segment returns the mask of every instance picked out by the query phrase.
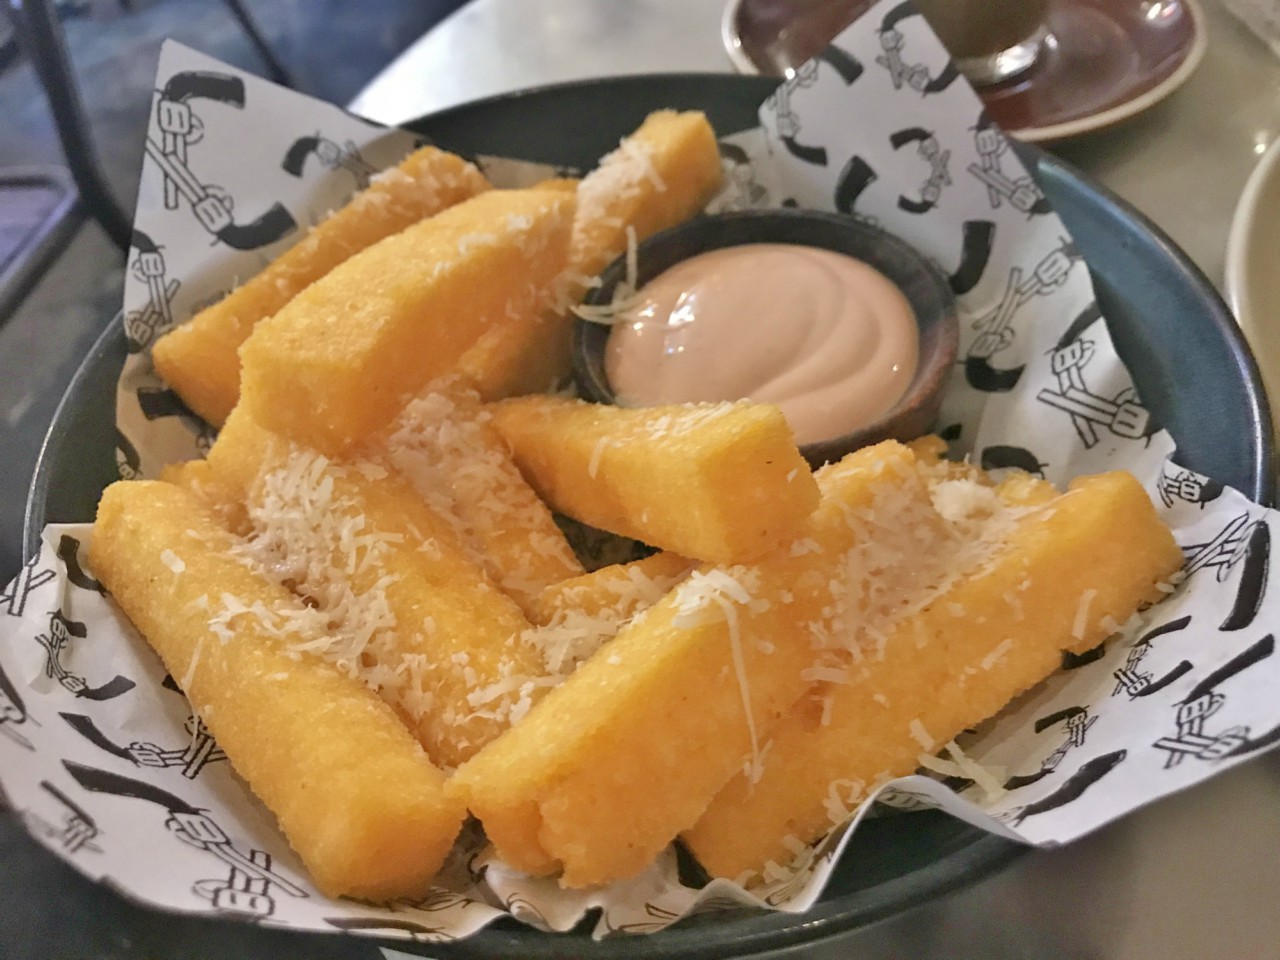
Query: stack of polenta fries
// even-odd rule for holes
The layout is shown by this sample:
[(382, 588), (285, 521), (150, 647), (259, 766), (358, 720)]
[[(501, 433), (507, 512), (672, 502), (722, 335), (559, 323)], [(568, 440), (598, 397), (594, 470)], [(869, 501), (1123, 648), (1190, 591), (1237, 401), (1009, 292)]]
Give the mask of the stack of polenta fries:
[[(240, 774), (270, 809), (324, 893), (374, 899), (420, 895), (430, 884), (470, 811), (507, 864), (579, 888), (636, 874), (678, 836), (714, 875), (758, 881), (841, 821), (880, 782), (901, 775), (1053, 671), (1063, 651), (1089, 650), (1160, 593), (1182, 558), (1141, 487), (1126, 473), (1080, 479), (1065, 495), (1023, 474), (996, 483), (976, 469), (943, 461), (940, 441), (878, 444), (811, 473), (778, 408), (745, 402), (625, 410), (536, 394), (567, 372), (569, 305), (627, 244), (697, 214), (720, 183), (716, 138), (700, 113), (656, 112), (584, 179), (495, 191), (469, 163), (430, 147), (413, 154), (240, 290), (163, 337), (153, 348), (157, 369), (220, 433), (207, 460), (171, 466), (161, 480), (114, 483), (100, 502), (90, 558), (96, 574), (161, 657)], [(646, 559), (585, 572), (555, 522), (553, 511), (658, 548)]]

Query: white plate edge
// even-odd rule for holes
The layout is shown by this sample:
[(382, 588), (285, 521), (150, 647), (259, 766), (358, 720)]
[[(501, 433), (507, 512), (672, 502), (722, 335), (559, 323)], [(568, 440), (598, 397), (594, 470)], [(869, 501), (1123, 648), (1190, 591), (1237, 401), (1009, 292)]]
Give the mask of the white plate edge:
[(1254, 225), (1260, 212), (1258, 208), (1259, 199), (1264, 187), (1273, 176), (1280, 175), (1280, 136), (1266, 150), (1247, 179), (1231, 219), (1226, 247), (1224, 285), (1227, 300), (1243, 331), (1247, 334), (1252, 321), (1246, 314), (1244, 299), (1247, 281), (1246, 274), (1247, 253), (1254, 230)]
[(1170, 96), (1190, 78), (1204, 57), (1208, 43), (1208, 33), (1205, 15), (1198, 0), (1180, 0), (1189, 15), (1192, 27), (1192, 46), (1183, 60), (1170, 75), (1146, 92), (1113, 107), (1071, 121), (1045, 126), (1006, 131), (1008, 135), (1027, 142), (1038, 143), (1064, 139), (1103, 129), (1141, 113)]

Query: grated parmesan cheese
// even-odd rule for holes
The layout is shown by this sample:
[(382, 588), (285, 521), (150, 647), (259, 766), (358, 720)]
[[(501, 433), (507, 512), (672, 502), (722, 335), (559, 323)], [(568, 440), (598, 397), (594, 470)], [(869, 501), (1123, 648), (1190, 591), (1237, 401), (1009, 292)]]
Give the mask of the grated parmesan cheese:
[(964, 771), (959, 765), (952, 761), (924, 752), (917, 756), (916, 761), (919, 767), (938, 774), (944, 777), (964, 777)]
[(824, 727), (830, 726), (833, 715), (834, 707), (834, 699), (831, 693), (827, 692), (821, 698), (821, 708), (820, 725)]
[(973, 517), (994, 516), (1004, 511), (1005, 505), (994, 488), (972, 479), (962, 478), (949, 478), (930, 485), (931, 499), (939, 514), (949, 522), (964, 523)]
[[(632, 319), (641, 305), (641, 300), (638, 293), (638, 245), (634, 226), (627, 225), (625, 229), (626, 242), (624, 268), (624, 277), (617, 282), (609, 303), (591, 305), (580, 303), (581, 296), (585, 294), (585, 286), (578, 297), (567, 300), (563, 297), (572, 297), (572, 286), (566, 286), (560, 292), (560, 302), (565, 304), (568, 311), (584, 320), (608, 326)], [(598, 288), (603, 282), (597, 277), (591, 287)]]
[(834, 826), (840, 826), (851, 818), (866, 796), (866, 783), (861, 780), (838, 779), (830, 783), (824, 801), (824, 808), (829, 822)]
[(1008, 791), (1003, 787), (1004, 771), (1000, 771), (998, 776), (993, 768), (988, 768), (967, 756), (953, 739), (946, 744), (946, 750), (963, 776), (972, 780), (984, 794), (987, 800), (994, 801), (1004, 796)]
[[(550, 583), (582, 571), (565, 538), (557, 533), (549, 512), (524, 482), (507, 449), (491, 426), (477, 394), (447, 379), (433, 384), (406, 405), (393, 429), (380, 443), (377, 452), (405, 477), (437, 516), (445, 520), (468, 559), (487, 573), (500, 588), (518, 599), (536, 596)], [(432, 542), (431, 549), (440, 550), (440, 544)]]
[(194, 678), (196, 670), (201, 654), (204, 638), (205, 637), (201, 636), (196, 638), (196, 643), (187, 669), (179, 685), (185, 695), (189, 689), (191, 683)]
[(726, 624), (732, 660), (748, 730), (751, 752), (745, 773), (750, 784), (758, 782), (763, 772), (763, 760), (753, 711), (735, 604), (748, 605), (753, 602), (753, 592), (759, 590), (759, 573), (753, 569), (735, 565), (727, 569), (714, 569), (706, 572), (695, 570), (675, 589), (676, 614), (671, 623), (678, 628), (687, 628), (704, 623), (706, 613), (713, 604), (718, 607)]
[(619, 201), (636, 195), (641, 184), (647, 179), (660, 193), (667, 189), (652, 160), (652, 148), (644, 142), (628, 138), (622, 140), (618, 148), (601, 158), (596, 168), (585, 176), (579, 185), (577, 193), (578, 200), (577, 219), (584, 223), (597, 223), (609, 216), (608, 209)]
[(602, 435), (594, 446), (589, 461), (587, 471), (590, 479), (596, 478), (601, 459), (605, 451), (610, 444), (610, 438)]
[(1090, 606), (1098, 591), (1092, 588), (1083, 591), (1080, 597), (1076, 611), (1072, 629), (1072, 636), (1078, 640), (1083, 639), (1087, 626)]
[(244, 563), (306, 598), (307, 605), (276, 611), (249, 607), (226, 593), (210, 621), (210, 630), (225, 643), (233, 635), (230, 628), (236, 617), (249, 616), (263, 633), (281, 640), (291, 656), (316, 655), (369, 686), (416, 721), (431, 708), (431, 697), (425, 687), (426, 664), (413, 662), (412, 656), (394, 652), (396, 619), (385, 591), (397, 578), (385, 573), (359, 594), (352, 586), (351, 577), (381, 568), (385, 554), (405, 538), (372, 530), (353, 505), (335, 492), (334, 479), (348, 469), (375, 477), (386, 472), (376, 465), (340, 465), (315, 452), (288, 445), (283, 449), (273, 449), (265, 460), (268, 465), (250, 491), (247, 504), (251, 530), (230, 552)]
[(1012, 638), (1006, 638), (995, 648), (984, 657), (980, 664), (981, 670), (988, 671), (1003, 659), (1015, 643)]
[(932, 752), (935, 746), (936, 742), (928, 733), (920, 720), (917, 718), (911, 721), (909, 725), (909, 731), (912, 737), (918, 742), (924, 751)]
[(847, 669), (828, 666), (816, 665), (801, 671), (801, 678), (808, 682), (821, 682), (841, 684), (849, 682), (849, 674)]
[(791, 557), (797, 557), (809, 554), (823, 553), (821, 545), (811, 538), (802, 538), (792, 542), (788, 552)]

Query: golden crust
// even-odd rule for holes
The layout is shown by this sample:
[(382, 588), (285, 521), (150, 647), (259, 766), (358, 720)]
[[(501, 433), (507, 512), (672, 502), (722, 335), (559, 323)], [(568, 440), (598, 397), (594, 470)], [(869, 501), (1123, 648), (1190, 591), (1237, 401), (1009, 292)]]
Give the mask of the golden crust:
[[(193, 494), (165, 482), (135, 481), (112, 484), (100, 501), (90, 552), (91, 568), (159, 655), (238, 772), (272, 812), (319, 887), (326, 895), (377, 898), (420, 895), (428, 889), (462, 824), (465, 808), (444, 793), (444, 777), (390, 709), (362, 684), (313, 656), (288, 652), (288, 643), (309, 638), (288, 632), (289, 615), (306, 616), (300, 602), (229, 555), (233, 538)], [(233, 614), (225, 599), (231, 596), (242, 608), (267, 612)]]
[(429, 146), (416, 151), (382, 175), (260, 272), (221, 300), (158, 339), (151, 352), (156, 369), (193, 411), (215, 426), (221, 426), (238, 400), (240, 377), (239, 349), (259, 321), (278, 312), (296, 295), (357, 252), (417, 222), (489, 188), (489, 184), (473, 165), (453, 155)]
[[(1068, 491), (1021, 519), (996, 562), (966, 579), (892, 632), (881, 659), (869, 659), (850, 684), (823, 684), (775, 728), (762, 779), (752, 785), (740, 776), (724, 788), (684, 840), (705, 868), (715, 876), (733, 877), (791, 859), (793, 841), (812, 842), (835, 826), (827, 800), (836, 792), (842, 805), (852, 810), (876, 781), (914, 773), (923, 747), (912, 727), (917, 723), (939, 747), (1002, 709), (1009, 701), (1059, 668), (1062, 651), (1080, 652), (1092, 648), (1143, 605), (1161, 598), (1156, 586), (1180, 568), (1182, 555), (1139, 483), (1125, 472), (1078, 479)], [(817, 703), (826, 700), (825, 725)]]
[(510, 399), (490, 406), (494, 426), (512, 448), (515, 460), (531, 485), (556, 510), (592, 525), (689, 557), (715, 563), (733, 563), (758, 557), (795, 532), (818, 503), (818, 489), (780, 410), (770, 405), (749, 403), (692, 405), (632, 409), (540, 396)]

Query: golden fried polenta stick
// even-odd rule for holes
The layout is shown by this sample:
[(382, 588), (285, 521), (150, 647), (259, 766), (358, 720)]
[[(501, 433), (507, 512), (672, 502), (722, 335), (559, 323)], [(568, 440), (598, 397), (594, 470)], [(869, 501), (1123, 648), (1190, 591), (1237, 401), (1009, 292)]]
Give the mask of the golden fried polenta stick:
[(504, 318), (535, 309), (565, 265), (575, 197), (561, 190), (487, 191), (359, 252), (302, 292), (278, 313), (259, 324), (241, 349), (242, 395), (256, 418), (272, 430), (328, 453), (338, 453), (390, 423), (408, 398), (454, 367), (459, 357), (483, 332)]
[(253, 537), (273, 567), (316, 602), (320, 610), (362, 623), (372, 636), (362, 655), (380, 692), (403, 713), (434, 762), (455, 767), (501, 733), (535, 701), (549, 684), (540, 651), (520, 639), (530, 625), (514, 602), (495, 587), (462, 550), (450, 525), (430, 508), (405, 480), (373, 464), (336, 462), (270, 434), (239, 406), (228, 420), (208, 456), (215, 476), (244, 492), (254, 530)]
[(925, 609), (897, 625), (884, 646), (882, 659), (868, 658), (848, 683), (824, 683), (816, 698), (802, 700), (777, 728), (758, 783), (739, 776), (723, 789), (684, 840), (710, 874), (731, 878), (762, 869), (767, 862), (788, 863), (796, 841), (812, 842), (834, 826), (830, 804), (852, 811), (878, 779), (911, 774), (919, 765), (921, 730), (939, 746), (999, 711), (1010, 700), (1057, 669), (1063, 652), (1091, 649), (1144, 604), (1162, 597), (1156, 586), (1179, 568), (1183, 557), (1140, 485), (1127, 473), (1112, 473), (1075, 480), (1068, 492), (1020, 520), (994, 563), (967, 577)]
[(616, 636), (622, 627), (661, 599), (691, 572), (695, 562), (671, 553), (659, 553), (641, 560), (607, 566), (548, 587), (535, 601), (531, 617), (538, 626), (524, 634), (524, 638), (541, 650), (548, 670), (558, 676), (568, 676)]
[(569, 372), (569, 333), (572, 320), (564, 319), (560, 310), (550, 305), (554, 298), (548, 297), (538, 310), (528, 312), (527, 319), (520, 324), (488, 329), (459, 359), (455, 372), (470, 383), (485, 402), (532, 393), (545, 393), (560, 389)]
[[(579, 208), (575, 220), (567, 276), (571, 278), (591, 278), (626, 250), (628, 226), (639, 241), (684, 221), (700, 212), (721, 183), (722, 169), (714, 132), (702, 113), (665, 110), (653, 113), (589, 174), (578, 187)], [(547, 390), (568, 374), (570, 333), (573, 321), (564, 304), (554, 304), (540, 314), (533, 314), (486, 334), (461, 358), (458, 370), (472, 382), (486, 401)], [(576, 287), (575, 303), (585, 290)]]
[(220, 301), (158, 339), (152, 350), (156, 369), (192, 410), (214, 425), (221, 425), (239, 398), (240, 366), (237, 352), (258, 321), (277, 312), (306, 287), (357, 252), (425, 218), (489, 188), (488, 183), (472, 164), (434, 147), (422, 147), (397, 165), (375, 177), (372, 183), (259, 273)]
[(570, 615), (609, 619), (620, 625), (660, 599), (686, 577), (696, 564), (687, 558), (668, 552), (661, 552), (644, 558), (626, 563), (609, 565), (547, 587), (532, 606), (531, 617), (536, 624), (547, 624)]
[(509, 444), (525, 477), (553, 509), (597, 527), (693, 558), (714, 563), (733, 563), (754, 558), (793, 533), (818, 502), (817, 487), (780, 410), (775, 406), (745, 402), (631, 409), (532, 395), (491, 404), (494, 425)]
[[(561, 864), (566, 887), (590, 886), (639, 872), (681, 830), (692, 825), (715, 793), (740, 769), (757, 767), (771, 727), (807, 689), (831, 642), (853, 628), (848, 619), (868, 616), (870, 579), (904, 577), (920, 558), (921, 544), (940, 522), (906, 448), (888, 442), (856, 453), (823, 475), (823, 501), (795, 539), (752, 565), (699, 571), (633, 621), (511, 729), (456, 772), (448, 788), (464, 799), (505, 861), (521, 870), (546, 873)], [(870, 564), (856, 550), (886, 514), (902, 524), (895, 546), (885, 546)]]
[(202, 504), (213, 512), (223, 527), (239, 536), (247, 535), (251, 528), (241, 492), (215, 475), (207, 460), (194, 460), (165, 465), (161, 471), (160, 479), (183, 488), (198, 498)]
[(722, 182), (722, 168), (714, 131), (703, 113), (663, 110), (651, 113), (637, 130), (623, 140), (618, 149), (602, 158), (598, 167), (584, 178), (579, 188), (579, 211), (575, 221), (569, 266), (572, 271), (592, 277), (625, 251), (629, 226), (640, 240), (698, 214)]
[(454, 517), (461, 541), (473, 560), (528, 614), (541, 594), (549, 585), (583, 574), (583, 569), (551, 514), (521, 475), (500, 435), (488, 423), (489, 416), (473, 392), (445, 385), (408, 403), (391, 429), (370, 450), (396, 468), (442, 516)]
[(462, 805), (443, 793), (444, 777), (390, 709), (362, 684), (311, 654), (289, 652), (313, 639), (315, 620), (297, 599), (232, 556), (234, 537), (222, 528), (194, 495), (168, 483), (140, 481), (113, 483), (100, 502), (90, 550), (93, 571), (166, 664), (236, 770), (271, 811), (324, 894), (379, 899), (423, 895), (446, 856), (466, 814)]
[(555, 178), (548, 178), (535, 184), (535, 188), (540, 189), (556, 190), (574, 193), (576, 192), (581, 182), (580, 178), (572, 177), (557, 177)]

